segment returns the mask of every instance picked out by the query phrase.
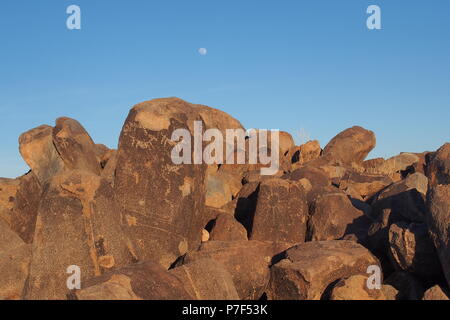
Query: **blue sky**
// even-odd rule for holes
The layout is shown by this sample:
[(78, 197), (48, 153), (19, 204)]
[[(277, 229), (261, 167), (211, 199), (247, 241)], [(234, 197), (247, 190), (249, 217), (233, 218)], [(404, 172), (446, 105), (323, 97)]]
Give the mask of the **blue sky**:
[[(388, 157), (403, 151), (419, 152), (436, 149), (450, 139), (450, 1), (446, 0), (347, 0), (343, 1), (325, 0), (140, 0), (124, 1), (80, 0), (62, 1), (3, 0), (0, 4), (0, 176), (13, 177), (23, 174), (28, 169), (18, 153), (18, 135), (41, 124), (53, 124), (56, 117), (67, 116), (80, 120), (96, 142), (116, 147), (120, 131), (129, 109), (136, 103), (158, 97), (176, 96), (191, 102), (204, 104), (219, 108), (236, 117), (247, 127), (286, 130), (298, 139), (298, 130), (305, 130), (311, 139), (318, 139), (323, 146), (337, 133), (350, 126), (361, 125), (376, 132), (378, 143), (370, 157)], [(71, 31), (66, 28), (66, 8), (72, 4), (80, 5), (82, 14), (82, 30)], [(382, 9), (382, 30), (368, 30), (366, 26), (366, 8), (373, 3)], [(200, 47), (207, 48), (208, 54), (203, 56), (198, 53)]]

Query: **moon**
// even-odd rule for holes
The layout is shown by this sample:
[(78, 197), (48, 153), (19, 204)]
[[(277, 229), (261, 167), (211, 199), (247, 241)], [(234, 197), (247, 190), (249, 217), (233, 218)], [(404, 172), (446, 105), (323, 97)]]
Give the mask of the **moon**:
[(201, 48), (198, 50), (199, 54), (203, 56), (207, 54), (207, 49), (205, 48)]

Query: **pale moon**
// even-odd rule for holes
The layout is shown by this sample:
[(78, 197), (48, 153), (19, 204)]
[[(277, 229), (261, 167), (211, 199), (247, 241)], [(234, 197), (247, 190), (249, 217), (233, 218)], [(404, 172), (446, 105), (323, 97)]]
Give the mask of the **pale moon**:
[(207, 54), (207, 49), (205, 48), (201, 48), (198, 50), (199, 54), (203, 56)]

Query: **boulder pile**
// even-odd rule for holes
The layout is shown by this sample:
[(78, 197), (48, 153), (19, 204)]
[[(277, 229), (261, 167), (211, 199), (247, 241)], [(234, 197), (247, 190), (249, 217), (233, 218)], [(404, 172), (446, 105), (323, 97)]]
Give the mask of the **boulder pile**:
[[(177, 129), (185, 129), (194, 137), (194, 122), (202, 122), (203, 130), (216, 129), (225, 136), (227, 129), (244, 129), (239, 121), (219, 110), (173, 98), (145, 101), (133, 107), (124, 123), (117, 150), (95, 143), (80, 123), (70, 118), (58, 118), (53, 126), (43, 125), (22, 134), (19, 139), (19, 151), (31, 170), (23, 176), (13, 179), (0, 178), (0, 299), (66, 299), (95, 300), (99, 299), (252, 300), (264, 299), (283, 300), (329, 299), (334, 300), (449, 300), (450, 282), (450, 142), (433, 152), (403, 153), (389, 159), (365, 159), (377, 144), (374, 132), (357, 126), (341, 131), (322, 149), (317, 140), (298, 146), (288, 132), (279, 132), (279, 172), (270, 176), (260, 175), (261, 164), (249, 163), (177, 164), (172, 161), (171, 153), (175, 145), (171, 134)], [(233, 149), (226, 157), (236, 157), (242, 150)]]

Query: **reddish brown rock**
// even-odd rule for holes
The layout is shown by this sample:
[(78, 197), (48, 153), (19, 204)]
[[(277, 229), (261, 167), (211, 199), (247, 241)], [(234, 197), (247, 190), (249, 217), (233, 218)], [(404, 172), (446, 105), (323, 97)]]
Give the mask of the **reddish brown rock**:
[(191, 133), (193, 147), (194, 121), (201, 121), (201, 116), (194, 106), (180, 99), (172, 98), (168, 99), (157, 99), (139, 104), (131, 109), (120, 136), (114, 185), (119, 202), (125, 210), (128, 232), (137, 246), (141, 258), (159, 262), (167, 268), (180, 256), (201, 243), (201, 231), (206, 223), (203, 210), (205, 198), (205, 177), (206, 165), (192, 164), (176, 164), (172, 161), (171, 154), (176, 143), (171, 140), (172, 134), (176, 129), (186, 129)]
[(368, 275), (355, 275), (348, 278), (339, 280), (332, 290), (330, 297), (330, 300), (386, 300), (386, 297), (381, 289), (369, 289), (367, 285)]
[(96, 154), (97, 149), (95, 144), (89, 135), (80, 123), (73, 119), (63, 117), (56, 120), (56, 124), (53, 130), (53, 141), (56, 148), (66, 167), (70, 170), (78, 169), (88, 171), (99, 176), (101, 167)]
[(157, 263), (151, 262), (144, 262), (125, 267), (108, 274), (88, 280), (84, 285), (82, 282), (82, 289), (71, 292), (69, 295), (71, 299), (84, 300), (190, 300), (194, 298), (185, 289), (183, 284), (180, 279), (166, 270)]
[(210, 166), (207, 171), (206, 181), (205, 182), (206, 186), (205, 205), (216, 208), (221, 208), (233, 199), (237, 195), (240, 190), (242, 186), (241, 182), (242, 178), (240, 176), (231, 174), (225, 171), (216, 171), (214, 167)]
[(436, 251), (433, 244), (428, 235), (428, 230), (426, 224), (419, 224), (402, 222), (398, 222), (391, 225), (389, 230), (390, 256), (392, 262), (398, 270), (403, 270), (428, 279), (438, 279), (442, 275), (442, 271)]
[(298, 169), (300, 167), (311, 161), (319, 158), (322, 152), (322, 150), (318, 141), (314, 140), (315, 141), (309, 141), (303, 145), (291, 148), (288, 153), (289, 159), (292, 164), (292, 170)]
[(294, 246), (281, 255), (283, 259), (271, 267), (271, 279), (267, 292), (268, 298), (276, 300), (319, 300), (322, 296), (329, 285), (340, 279), (347, 278), (354, 275), (362, 274), (366, 274), (368, 267), (372, 265), (379, 265), (377, 259), (366, 249), (360, 245), (351, 241), (340, 240), (336, 241), (330, 241), (310, 242)]
[(386, 176), (380, 175), (375, 175), (361, 174), (354, 172), (347, 172), (340, 181), (339, 188), (343, 190), (351, 187), (358, 194), (364, 199), (369, 199), (373, 196), (387, 187), (393, 183), (392, 179)]
[(258, 198), (249, 239), (253, 240), (270, 241), (280, 241), (292, 243), (300, 243), (305, 241), (307, 217), (308, 217), (308, 209), (306, 197), (306, 193), (302, 186), (298, 182), (281, 179), (272, 179), (260, 183)]
[(242, 224), (237, 221), (233, 216), (227, 213), (219, 213), (213, 221), (213, 225), (211, 229), (209, 240), (216, 241), (235, 241), (248, 240), (247, 235), (247, 231)]
[(319, 168), (312, 166), (308, 165), (300, 168), (284, 176), (286, 178), (293, 181), (298, 181), (302, 179), (308, 179), (310, 182), (313, 188), (327, 186), (331, 185), (331, 181), (328, 176), (324, 171)]
[(415, 169), (415, 166), (418, 165), (421, 159), (417, 154), (409, 153), (402, 153), (398, 155), (385, 160), (381, 158), (364, 161), (362, 165), (364, 173), (372, 175), (381, 175), (388, 176), (395, 181), (399, 181), (402, 177), (402, 173), (407, 172), (411, 170), (414, 172), (420, 172)]
[(269, 280), (269, 266), (271, 265), (273, 257), (279, 253), (287, 249), (290, 245), (285, 243), (280, 243), (253, 241), (229, 241), (225, 242), (219, 241), (210, 241), (203, 243), (199, 251), (189, 252), (185, 258), (183, 263), (187, 264), (201, 259), (210, 258), (222, 264), (231, 275), (240, 298), (244, 300), (255, 300), (260, 298), (263, 294)]
[(18, 300), (22, 298), (22, 292), (28, 275), (31, 256), (31, 246), (23, 242), (18, 235), (13, 232), (4, 221), (0, 220), (0, 300)]
[(45, 125), (43, 125), (22, 134), (19, 139), (20, 148), (20, 152), (24, 160), (32, 170), (38, 179), (41, 185), (43, 184), (52, 177), (65, 169), (65, 165), (54, 145), (53, 138), (53, 127)]
[(55, 176), (44, 188), (44, 192), (40, 203), (33, 242), (33, 255), (30, 270), (30, 276), (27, 283), (26, 294), (26, 299), (65, 299), (67, 291), (66, 281), (68, 276), (66, 272), (68, 267), (74, 265), (80, 267), (83, 279), (87, 279), (129, 264), (137, 259), (133, 249), (121, 229), (121, 212), (114, 198), (113, 190), (109, 184), (98, 176), (84, 171), (69, 171), (64, 174)]
[(427, 290), (424, 294), (423, 300), (427, 300), (436, 301), (443, 300), (441, 301), (450, 300), (449, 297), (449, 295), (438, 285), (436, 285), (431, 288)]
[(361, 127), (356, 126), (351, 128), (347, 129), (340, 133), (331, 140), (323, 150), (323, 157), (324, 157), (337, 164), (346, 165), (358, 164), (362, 162), (376, 145), (376, 139), (374, 133)]
[(428, 163), (426, 172), (428, 177), (430, 180), (430, 185), (445, 184), (450, 184), (450, 143), (447, 143), (444, 145), (434, 153), (430, 153), (427, 157), (427, 161)]
[(11, 223), (11, 211), (14, 206), (16, 197), (17, 190), (19, 187), (19, 183), (20, 183), (18, 179), (12, 179), (0, 178), (0, 219), (7, 223), (9, 226)]
[(326, 192), (326, 190), (314, 201), (310, 207), (310, 217), (308, 221), (308, 235), (307, 240), (312, 241), (336, 240), (341, 238), (346, 234), (357, 234), (359, 228), (363, 228), (360, 221), (364, 220), (364, 213), (353, 206), (346, 194), (336, 189), (336, 192)]
[(33, 171), (20, 178), (14, 206), (11, 212), (11, 228), (27, 243), (32, 243), (34, 236), (36, 222), (38, 211), (38, 209), (42, 194), (42, 188)]
[(430, 190), (427, 201), (429, 212), (427, 216), (427, 223), (429, 230), (430, 236), (438, 253), (439, 259), (441, 263), (443, 271), (449, 285), (450, 285), (450, 236), (449, 238), (450, 230), (450, 185), (438, 185)]
[(179, 279), (183, 283), (186, 290), (195, 300), (239, 300), (239, 296), (234, 285), (232, 277), (222, 264), (212, 259), (200, 259), (188, 264), (183, 265), (171, 270), (170, 273)]

